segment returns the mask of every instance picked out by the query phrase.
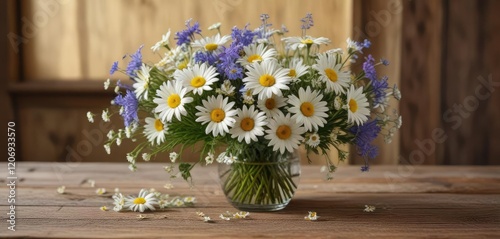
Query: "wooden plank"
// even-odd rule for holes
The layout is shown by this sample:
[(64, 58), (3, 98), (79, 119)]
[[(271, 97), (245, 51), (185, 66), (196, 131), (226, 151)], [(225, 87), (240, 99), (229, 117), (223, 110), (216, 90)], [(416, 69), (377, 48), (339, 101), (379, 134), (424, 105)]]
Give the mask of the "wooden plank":
[[(500, 6), (500, 2), (492, 0), (478, 2), (460, 0), (448, 2), (449, 10), (447, 16), (448, 28), (446, 34), (446, 43), (445, 48), (447, 53), (444, 67), (445, 73), (443, 84), (443, 106), (442, 111), (444, 118), (444, 125), (447, 131), (448, 139), (444, 148), (444, 164), (500, 164), (500, 137), (497, 133), (500, 129), (498, 118), (500, 114), (500, 109), (497, 104), (500, 100), (499, 90), (500, 60), (499, 56), (500, 50), (500, 33), (496, 30), (500, 25), (497, 10)], [(497, 82), (488, 87), (488, 80)], [(464, 18), (465, 13), (468, 17)]]
[[(446, 185), (461, 185), (465, 187), (470, 183), (477, 183), (480, 189), (489, 184), (496, 186), (496, 191), (484, 194), (471, 187), (468, 194), (452, 191), (433, 191), (431, 185), (427, 191), (373, 193), (367, 190), (373, 182), (383, 182), (388, 172), (397, 174), (403, 166), (375, 166), (371, 172), (361, 174), (356, 166), (340, 168), (333, 182), (323, 181), (318, 166), (303, 166), (303, 175), (299, 189), (287, 208), (277, 212), (252, 213), (248, 219), (224, 221), (217, 217), (227, 211), (236, 212), (220, 192), (215, 172), (217, 167), (195, 168), (193, 174), (197, 176), (198, 187), (191, 188), (180, 181), (174, 181), (175, 188), (168, 190), (160, 188), (166, 178), (160, 164), (141, 164), (137, 173), (127, 172), (126, 164), (106, 163), (34, 163), (22, 162), (17, 165), (19, 181), (16, 197), (16, 232), (0, 230), (0, 238), (186, 238), (198, 237), (205, 238), (225, 238), (282, 237), (286, 238), (329, 237), (357, 238), (368, 235), (373, 238), (410, 237), (432, 237), (436, 235), (455, 238), (500, 237), (500, 209), (500, 182), (499, 167), (422, 166), (414, 167), (413, 173), (406, 175), (407, 180), (398, 182), (402, 187), (412, 188), (415, 181)], [(95, 189), (83, 181), (89, 178), (95, 179), (97, 187), (119, 186), (121, 191), (127, 194), (137, 193), (139, 188), (152, 186), (171, 195), (193, 195), (198, 199), (194, 207), (173, 208), (142, 213), (148, 219), (140, 220), (136, 218), (139, 213), (129, 212), (118, 213), (111, 211), (103, 212), (99, 208), (105, 205), (112, 208), (111, 192), (101, 197), (95, 194)], [(325, 190), (334, 184), (342, 184), (365, 185), (365, 189), (349, 192)], [(318, 221), (310, 222), (303, 219), (310, 210), (316, 211), (320, 217)], [(213, 218), (214, 223), (205, 223), (195, 214), (198, 210)], [(54, 187), (65, 182), (67, 194), (57, 194)], [(363, 212), (365, 205), (372, 205), (377, 208), (371, 213)], [(6, 201), (0, 201), (0, 212), (8, 211)], [(6, 227), (6, 217), (5, 213), (1, 217), (1, 226)], [(0, 187), (0, 195), (6, 195), (6, 189)]]
[[(400, 108), (404, 123), (401, 129), (401, 153), (400, 164), (440, 164), (443, 159), (439, 146), (430, 147), (437, 144), (432, 137), (435, 129), (440, 129), (442, 117), (441, 113), (441, 93), (442, 65), (444, 61), (442, 57), (442, 47), (443, 31), (443, 14), (444, 10), (442, 1), (424, 0), (426, 1), (403, 1), (403, 35), (401, 77), (401, 89), (403, 96)], [(421, 149), (422, 142), (430, 142), (426, 149)]]
[[(388, 59), (390, 63), (389, 67), (378, 67), (377, 70), (379, 77), (386, 75), (389, 79), (389, 86), (396, 84), (400, 87), (401, 69), (401, 48), (402, 34), (401, 36), (403, 17), (403, 1), (397, 0), (386, 1), (386, 0), (358, 0), (354, 2), (354, 28), (352, 37), (354, 40), (361, 41), (367, 39), (372, 42), (372, 46), (368, 49), (364, 50), (365, 56), (371, 53), (377, 61), (381, 58)], [(399, 133), (396, 133), (391, 144), (385, 144), (382, 136), (376, 139), (374, 143), (379, 147), (379, 155), (375, 159), (370, 161), (374, 164), (398, 164), (400, 142), (399, 137)], [(364, 164), (364, 159), (356, 156), (354, 147), (352, 146), (351, 163), (360, 164)], [(387, 110), (390, 116), (393, 108), (399, 111), (399, 103), (395, 100), (391, 100), (390, 104), (391, 108)], [(362, 57), (353, 69), (360, 69), (363, 61)], [(405, 119), (404, 124), (409, 125)]]

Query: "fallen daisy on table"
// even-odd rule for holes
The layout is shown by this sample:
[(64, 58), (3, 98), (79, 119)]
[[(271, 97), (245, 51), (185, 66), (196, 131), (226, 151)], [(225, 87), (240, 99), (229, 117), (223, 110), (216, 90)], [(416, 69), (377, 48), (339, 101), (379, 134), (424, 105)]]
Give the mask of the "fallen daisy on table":
[(65, 186), (61, 186), (57, 188), (57, 193), (62, 194), (66, 193), (65, 192)]
[(125, 202), (124, 207), (127, 208), (132, 211), (136, 211), (143, 212), (147, 209), (154, 211), (155, 207), (154, 206), (158, 204), (157, 199), (154, 193), (150, 193), (149, 191), (145, 189), (141, 189), (141, 190), (138, 196), (129, 196), (125, 198)]
[(375, 206), (369, 205), (365, 205), (365, 207), (363, 211), (366, 212), (374, 212), (376, 208)]
[(105, 188), (100, 188), (96, 189), (96, 194), (98, 195), (102, 195), (106, 193), (107, 192)]
[(307, 220), (311, 221), (315, 221), (320, 217), (316, 215), (318, 214), (317, 213), (313, 211), (309, 211), (308, 216), (305, 216), (304, 219)]

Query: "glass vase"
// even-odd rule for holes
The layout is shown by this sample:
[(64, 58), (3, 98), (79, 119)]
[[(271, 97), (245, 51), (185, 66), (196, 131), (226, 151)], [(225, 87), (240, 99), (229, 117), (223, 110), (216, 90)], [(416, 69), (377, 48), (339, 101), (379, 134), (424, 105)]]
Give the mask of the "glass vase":
[(275, 153), (255, 158), (250, 158), (244, 154), (236, 156), (230, 163), (219, 163), (219, 176), (222, 189), (228, 201), (235, 207), (243, 211), (276, 211), (285, 208), (293, 196), (298, 186), (301, 171), (299, 154), (296, 150), (294, 153), (287, 153), (283, 155)]

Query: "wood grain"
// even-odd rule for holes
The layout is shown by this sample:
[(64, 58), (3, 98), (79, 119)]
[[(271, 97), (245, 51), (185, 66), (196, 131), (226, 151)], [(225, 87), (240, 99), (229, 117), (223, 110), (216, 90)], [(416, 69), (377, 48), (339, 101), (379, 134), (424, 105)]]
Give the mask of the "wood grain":
[[(339, 168), (333, 181), (324, 181), (318, 165), (303, 167), (299, 189), (289, 206), (282, 211), (270, 213), (251, 213), (250, 219), (225, 221), (219, 219), (218, 215), (226, 211), (236, 212), (225, 199), (218, 185), (216, 167), (195, 167), (194, 187), (189, 187), (183, 180), (175, 179), (171, 182), (175, 187), (168, 190), (161, 187), (169, 180), (160, 163), (139, 164), (139, 172), (129, 172), (124, 163), (28, 163), (24, 162), (17, 165), (18, 183), (16, 212), (17, 232), (0, 231), (0, 237), (7, 238), (188, 238), (196, 237), (209, 238), (265, 238), (276, 237), (280, 238), (329, 237), (354, 238), (369, 236), (376, 238), (424, 237), (467, 238), (494, 238), (500, 236), (500, 180), (499, 167), (419, 166), (406, 171), (398, 166), (374, 166), (370, 173), (361, 173), (356, 166)], [(129, 212), (117, 213), (111, 211), (103, 212), (98, 208), (104, 205), (112, 207), (111, 192), (99, 197), (95, 193), (95, 189), (85, 182), (89, 179), (96, 180), (96, 187), (104, 187), (111, 191), (116, 187), (126, 194), (134, 194), (141, 188), (155, 188), (172, 196), (181, 195), (196, 195), (197, 201), (194, 207), (172, 208), (162, 211), (143, 213), (148, 219), (137, 220), (138, 213)], [(204, 223), (196, 215), (195, 211), (201, 211), (214, 219), (214, 223)], [(320, 217), (318, 221), (306, 221), (302, 218), (311, 210), (316, 211)], [(373, 205), (377, 209), (371, 213), (363, 212), (364, 205)], [(66, 194), (56, 194), (56, 187), (66, 185)], [(7, 211), (7, 203), (4, 199), (0, 204), (0, 211)], [(2, 213), (0, 227), (6, 227), (6, 216)], [(398, 180), (387, 181), (387, 174)], [(0, 194), (5, 195), (7, 190), (1, 187)], [(5, 177), (0, 177), (0, 182), (4, 184)]]

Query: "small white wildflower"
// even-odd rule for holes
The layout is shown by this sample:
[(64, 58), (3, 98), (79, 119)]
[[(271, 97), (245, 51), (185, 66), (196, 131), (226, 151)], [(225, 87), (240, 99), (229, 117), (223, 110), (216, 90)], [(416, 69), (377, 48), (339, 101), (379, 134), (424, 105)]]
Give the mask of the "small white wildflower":
[(203, 216), (202, 218), (204, 222), (212, 222), (211, 218), (208, 216)]
[(348, 37), (346, 41), (347, 43), (347, 48), (351, 48), (355, 51), (359, 51), (360, 49), (360, 48), (357, 43), (349, 38)]
[(87, 182), (89, 183), (90, 187), (95, 187), (95, 180), (91, 179), (88, 179)]
[(109, 122), (110, 120), (109, 111), (110, 110), (106, 109), (104, 110), (103, 110), (102, 114), (102, 118), (104, 122)]
[(147, 217), (141, 214), (140, 214), (136, 217), (140, 220), (142, 220), (147, 218)]
[(132, 211), (138, 211), (142, 213), (143, 212), (147, 210), (155, 211), (155, 206), (158, 205), (158, 200), (154, 195), (154, 194), (145, 189), (141, 189), (138, 195), (136, 196), (129, 196), (125, 199), (125, 203), (124, 207)]
[(94, 123), (94, 119), (93, 117), (95, 116), (92, 112), (88, 111), (86, 115), (88, 120), (90, 123)]
[(338, 96), (336, 96), (334, 100), (334, 107), (336, 110), (340, 110), (342, 108), (343, 104), (342, 99)]
[(96, 194), (98, 195), (102, 195), (106, 193), (106, 189), (104, 188), (100, 188), (96, 189)]
[(104, 144), (103, 146), (107, 154), (111, 154), (111, 149), (110, 144)]
[(224, 161), (222, 161), (226, 164), (230, 165), (237, 160), (237, 157), (232, 155), (231, 153), (229, 156), (225, 156)]
[(177, 207), (181, 207), (185, 205), (183, 201), (179, 199), (175, 199), (172, 204), (173, 205)]
[(386, 144), (390, 144), (392, 141), (392, 137), (389, 135), (387, 135), (384, 137), (384, 141)]
[(116, 145), (119, 146), (121, 145), (122, 141), (122, 139), (121, 138), (117, 138), (116, 141)]
[(206, 215), (204, 213), (200, 211), (196, 211), (196, 214), (201, 217), (204, 217)]
[(394, 98), (398, 100), (398, 101), (401, 100), (401, 93), (396, 84), (395, 84), (393, 88), (393, 94)]
[(150, 161), (151, 157), (151, 155), (147, 153), (143, 153), (142, 155), (142, 159), (145, 161)]
[(402, 116), (401, 115), (397, 118), (396, 122), (396, 126), (398, 129), (401, 128), (402, 124)]
[(320, 172), (323, 173), (327, 171), (328, 167), (324, 165), (320, 168)]
[(311, 147), (316, 148), (320, 143), (320, 138), (318, 134), (316, 133), (312, 133), (314, 134), (311, 134), (306, 142), (306, 144), (310, 146)]
[(167, 165), (169, 166), (165, 166), (164, 169), (167, 173), (171, 173), (172, 172), (174, 168), (173, 165)]
[(229, 221), (231, 218), (227, 216), (223, 215), (225, 214), (220, 214), (220, 216), (219, 217), (224, 220)]
[(107, 90), (108, 90), (110, 83), (110, 79), (108, 78), (104, 83), (104, 89)]
[(119, 110), (119, 114), (122, 115), (123, 115), (124, 111), (124, 107), (122, 105)]
[(118, 194), (120, 192), (119, 189), (120, 188), (115, 188), (114, 191), (115, 194)]
[(131, 127), (126, 127), (125, 130), (125, 134), (127, 138), (131, 138), (132, 131)]
[(222, 84), (220, 89), (222, 94), (229, 96), (230, 96), (234, 95), (235, 91), (236, 88), (232, 85), (230, 80), (225, 80), (223, 84)]
[(363, 211), (366, 212), (374, 212), (376, 208), (375, 206), (369, 205), (365, 205), (365, 207)]
[(187, 196), (183, 198), (183, 201), (186, 203), (194, 203), (196, 199), (196, 198), (191, 196)]
[(172, 163), (176, 163), (175, 162), (179, 156), (176, 152), (171, 152), (169, 156), (170, 159)]
[(217, 30), (221, 27), (221, 23), (220, 22), (216, 22), (218, 23), (215, 23), (208, 27), (208, 30)]
[(120, 90), (120, 87), (117, 85), (116, 87), (115, 85), (114, 92), (118, 94)]
[(99, 210), (104, 211), (108, 211), (108, 208), (105, 206), (103, 206), (99, 208), (101, 209)]
[(62, 194), (66, 193), (65, 192), (65, 186), (61, 186), (57, 188), (57, 193)]
[(225, 159), (226, 153), (227, 152), (221, 152), (223, 153), (219, 154), (216, 160), (218, 163), (223, 163)]
[(173, 184), (169, 183), (166, 183), (163, 187), (166, 189), (170, 189), (174, 188)]
[(129, 168), (130, 171), (135, 172), (137, 170), (137, 166), (136, 168), (135, 164), (129, 164), (128, 168)]
[(313, 211), (309, 211), (308, 216), (305, 216), (304, 219), (307, 220), (311, 221), (315, 221), (320, 217), (316, 215), (318, 214), (317, 213)]
[(107, 136), (108, 140), (109, 140), (113, 139), (114, 135), (114, 130), (110, 130), (107, 134)]
[(132, 154), (128, 153), (127, 152), (126, 158), (129, 163), (135, 163), (135, 158)]
[(206, 164), (209, 165), (207, 164), (212, 164), (215, 158), (214, 159), (214, 154), (212, 152), (208, 152), (207, 157), (205, 157)]
[(233, 213), (233, 218), (238, 219), (245, 219), (248, 215), (249, 217), (250, 213), (245, 211), (241, 211), (239, 212), (238, 212), (234, 214)]

